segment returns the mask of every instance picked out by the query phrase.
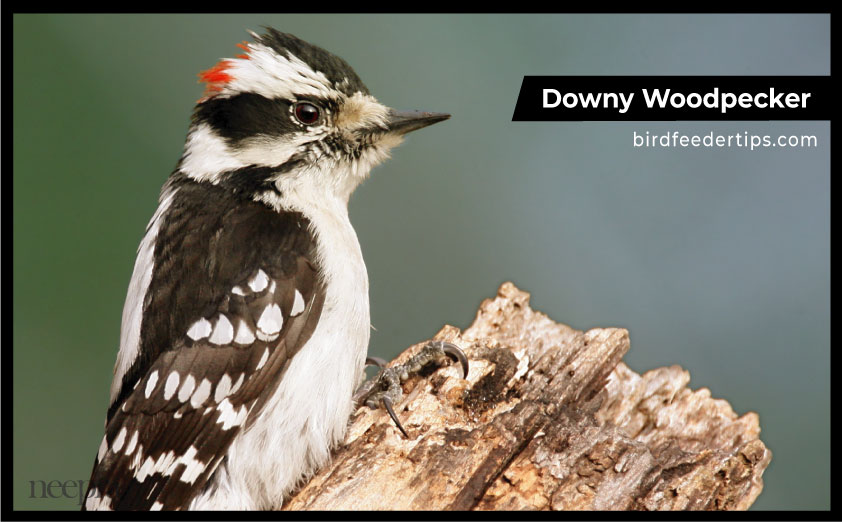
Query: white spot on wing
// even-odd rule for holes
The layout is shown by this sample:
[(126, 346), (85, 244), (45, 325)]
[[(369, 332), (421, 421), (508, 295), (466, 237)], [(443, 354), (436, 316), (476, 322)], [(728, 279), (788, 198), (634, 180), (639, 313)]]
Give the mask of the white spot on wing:
[(260, 330), (259, 329), (255, 332), (256, 334), (258, 339), (262, 341), (267, 342), (273, 341), (278, 338), (279, 334), (277, 333), (269, 335), (265, 334)]
[(112, 451), (115, 453), (119, 452), (122, 448), (125, 442), (126, 437), (127, 433), (127, 428), (123, 427), (119, 432), (112, 445)]
[(225, 315), (221, 314), (214, 329), (213, 334), (210, 338), (210, 342), (216, 344), (221, 345), (230, 343), (233, 339), (234, 334), (232, 325)]
[(294, 301), (290, 315), (292, 316), (296, 316), (303, 312), (305, 306), (303, 297), (297, 288), (295, 291)]
[(228, 395), (232, 395), (238, 391), (244, 381), (245, 373), (241, 373), (238, 379), (232, 387)]
[(133, 452), (136, 446), (138, 440), (138, 436), (139, 434), (138, 430), (135, 430), (131, 439), (129, 443), (126, 448), (125, 453), (128, 457)]
[(259, 370), (264, 366), (268, 359), (269, 353), (269, 348), (266, 348), (261, 358), (258, 362), (256, 366), (255, 370)]
[(179, 373), (177, 371), (173, 371), (169, 375), (165, 384), (164, 395), (164, 400), (169, 400), (174, 394), (179, 385), (180, 379)]
[(265, 308), (258, 321), (257, 325), (260, 330), (265, 333), (271, 335), (279, 333), (283, 324), (283, 318), (281, 310), (277, 304), (273, 303)]
[(269, 282), (268, 277), (262, 269), (259, 269), (258, 272), (252, 280), (248, 284), (251, 289), (255, 292), (259, 292), (263, 290), (268, 286)]
[(194, 377), (190, 374), (188, 374), (183, 383), (179, 391), (178, 396), (179, 401), (186, 402), (192, 394), (195, 388), (195, 381)]
[(87, 510), (93, 510), (96, 502), (99, 502), (100, 498), (98, 488), (93, 487), (88, 494), (89, 495), (86, 501), (85, 506)]
[(108, 448), (107, 445), (107, 440), (106, 436), (103, 436), (98, 452), (97, 459), (98, 461), (102, 461), (102, 460), (106, 453)]
[(143, 445), (138, 443), (137, 450), (134, 456), (129, 464), (129, 469), (133, 470), (137, 469), (140, 465), (143, 458)]
[(148, 377), (147, 384), (145, 390), (145, 397), (148, 398), (150, 397), (157, 383), (158, 379), (158, 371), (156, 370)]
[(161, 474), (165, 476), (171, 475), (174, 470), (176, 463), (175, 454), (173, 450), (161, 454), (155, 464), (152, 472)]
[(190, 328), (187, 333), (188, 337), (194, 340), (198, 340), (207, 337), (211, 332), (211, 323), (204, 318), (202, 318), (195, 322)]
[(242, 318), (239, 322), (237, 332), (234, 341), (239, 344), (247, 345), (253, 343), (255, 339), (254, 334)]
[(162, 510), (163, 506), (163, 504), (157, 501), (155, 502), (154, 502), (150, 508), (150, 511), (158, 511)]
[(190, 483), (192, 484), (205, 469), (206, 468), (206, 464), (194, 458), (198, 451), (192, 445), (179, 460), (181, 463), (185, 464), (186, 467), (181, 476), (179, 481)]
[(190, 400), (191, 404), (195, 409), (202, 405), (206, 401), (210, 394), (211, 387), (211, 383), (207, 379), (203, 379), (193, 395)]
[(234, 422), (237, 425), (242, 425), (245, 421), (246, 417), (249, 413), (250, 409), (245, 406), (247, 405), (242, 405), (240, 409), (237, 414), (237, 416)]
[(151, 474), (155, 461), (151, 457), (147, 457), (145, 461), (137, 471), (134, 476), (137, 481), (141, 483), (145, 481), (145, 478)]
[(227, 399), (225, 399), (218, 405), (217, 409), (220, 413), (220, 414), (216, 422), (217, 424), (222, 423), (222, 430), (226, 431), (232, 427), (241, 425), (242, 421), (238, 413)]
[(232, 288), (232, 293), (236, 295), (244, 296), (246, 295), (242, 288), (238, 285), (237, 285)]
[(219, 403), (228, 396), (231, 388), (231, 379), (228, 374), (224, 374), (217, 385), (215, 390), (214, 397), (215, 402)]
[(109, 511), (113, 510), (111, 497), (107, 495), (101, 495), (98, 488), (93, 488), (89, 493), (85, 503), (85, 508), (90, 511), (101, 510), (105, 510)]

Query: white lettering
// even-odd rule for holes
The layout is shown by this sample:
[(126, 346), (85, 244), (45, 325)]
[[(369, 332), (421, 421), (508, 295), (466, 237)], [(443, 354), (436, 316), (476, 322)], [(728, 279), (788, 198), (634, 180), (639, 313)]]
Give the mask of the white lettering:
[[(543, 108), (555, 108), (560, 104), (561, 100), (561, 96), (558, 90), (552, 89), (543, 89)], [(549, 95), (555, 95), (556, 100), (552, 105), (549, 101)]]

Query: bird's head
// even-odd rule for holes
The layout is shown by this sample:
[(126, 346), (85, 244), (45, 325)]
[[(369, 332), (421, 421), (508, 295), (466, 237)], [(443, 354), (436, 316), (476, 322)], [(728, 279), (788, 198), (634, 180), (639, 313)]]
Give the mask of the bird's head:
[(195, 180), (249, 193), (269, 203), (278, 193), (291, 190), (306, 190), (318, 187), (346, 200), (373, 167), (387, 158), (391, 148), (399, 144), (406, 133), (449, 118), (447, 114), (423, 112), (398, 112), (380, 103), (374, 98), (352, 68), (343, 59), (293, 36), (269, 28), (263, 36), (252, 33), (255, 41), (239, 43), (242, 53), (233, 58), (225, 59), (199, 75), (206, 88), (204, 96), (198, 101), (178, 170)]

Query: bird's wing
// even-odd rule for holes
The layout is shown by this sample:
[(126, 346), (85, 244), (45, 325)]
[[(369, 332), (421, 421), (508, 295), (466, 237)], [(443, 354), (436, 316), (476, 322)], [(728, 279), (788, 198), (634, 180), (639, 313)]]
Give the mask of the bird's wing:
[[(85, 507), (130, 510), (186, 508), (218, 466), (234, 437), (252, 421), (279, 382), (293, 355), (303, 346), (315, 328), (324, 300), (324, 291), (313, 262), (313, 239), (301, 214), (275, 212), (259, 204), (237, 202), (218, 218), (208, 219), (207, 204), (224, 204), (219, 202), (191, 202), (188, 185), (176, 193), (171, 209), (158, 233), (155, 256), (156, 264), (145, 302), (141, 341), (146, 344), (122, 380), (121, 390), (109, 410), (105, 433), (94, 466)], [(169, 256), (162, 245), (189, 255)]]

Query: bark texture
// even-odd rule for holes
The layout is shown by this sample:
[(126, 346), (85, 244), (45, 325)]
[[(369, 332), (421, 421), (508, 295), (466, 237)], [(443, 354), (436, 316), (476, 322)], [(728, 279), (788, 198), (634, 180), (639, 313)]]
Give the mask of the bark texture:
[[(336, 510), (606, 510), (747, 509), (762, 491), (762, 476), (772, 454), (759, 439), (759, 417), (753, 412), (738, 417), (726, 401), (712, 398), (708, 389), (688, 390), (689, 373), (678, 366), (656, 369), (639, 376), (620, 361), (629, 347), (628, 331), (620, 328), (597, 328), (583, 332), (555, 322), (529, 307), (529, 294), (505, 282), (494, 299), (484, 300), (472, 325), (463, 332), (447, 325), (433, 338), (453, 342), (466, 351), (471, 365), (468, 379), (462, 379), (458, 365), (444, 367), (410, 379), (403, 385), (404, 396), (395, 409), (411, 438), (404, 438), (384, 411), (361, 407), (352, 418), (344, 446), (335, 451), (333, 460), (284, 504), (283, 509)], [(399, 364), (418, 351), (427, 341), (407, 349), (389, 365)]]

